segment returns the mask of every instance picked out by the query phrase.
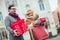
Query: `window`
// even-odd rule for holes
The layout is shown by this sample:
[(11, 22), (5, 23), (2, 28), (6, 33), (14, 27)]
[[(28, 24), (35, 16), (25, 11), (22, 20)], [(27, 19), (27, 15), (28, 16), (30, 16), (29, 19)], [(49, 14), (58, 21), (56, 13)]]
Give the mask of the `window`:
[(8, 5), (13, 5), (17, 6), (17, 1), (15, 0), (7, 0), (5, 1), (6, 3), (6, 7), (10, 6)]
[(30, 8), (30, 5), (28, 4), (26, 4), (26, 9)]
[(1, 11), (0, 14), (0, 21), (4, 20), (3, 19)]
[(39, 3), (40, 10), (44, 10), (45, 9), (44, 6), (43, 0), (39, 0), (38, 4)]

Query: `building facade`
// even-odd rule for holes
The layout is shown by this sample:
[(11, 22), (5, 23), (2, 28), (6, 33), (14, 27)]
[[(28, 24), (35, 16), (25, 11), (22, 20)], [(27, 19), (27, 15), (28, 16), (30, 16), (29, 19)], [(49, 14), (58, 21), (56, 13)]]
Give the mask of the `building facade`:
[(33, 9), (35, 13), (39, 14), (40, 17), (44, 17), (48, 19), (49, 23), (49, 25), (47, 26), (49, 26), (47, 30), (49, 31), (47, 32), (52, 32), (53, 37), (54, 36), (57, 35), (56, 25), (55, 24), (52, 13), (51, 8), (50, 0), (32, 0), (34, 1), (30, 0), (0, 0), (0, 11), (3, 18), (4, 19), (0, 18), (4, 21), (5, 18), (8, 14), (8, 6), (12, 4), (14, 4), (16, 6), (17, 10), (16, 12), (18, 13), (21, 18), (25, 18), (25, 14), (27, 10), (27, 9), (32, 8)]

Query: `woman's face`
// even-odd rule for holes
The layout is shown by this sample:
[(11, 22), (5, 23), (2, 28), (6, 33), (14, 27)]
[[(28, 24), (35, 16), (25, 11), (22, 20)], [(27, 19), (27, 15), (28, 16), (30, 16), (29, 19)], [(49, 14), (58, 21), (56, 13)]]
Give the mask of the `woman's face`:
[(30, 10), (28, 10), (27, 13), (30, 17), (31, 16), (33, 15), (33, 12)]

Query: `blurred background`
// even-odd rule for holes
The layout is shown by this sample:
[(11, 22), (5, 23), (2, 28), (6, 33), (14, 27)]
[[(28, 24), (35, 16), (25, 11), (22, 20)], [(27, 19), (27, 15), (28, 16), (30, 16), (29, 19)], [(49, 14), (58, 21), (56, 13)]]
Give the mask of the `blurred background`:
[[(8, 40), (9, 36), (7, 35), (9, 34), (5, 28), (4, 21), (4, 20), (8, 13), (8, 6), (13, 4), (14, 5), (15, 5), (17, 10), (16, 11), (19, 15), (20, 17), (25, 19), (25, 16), (27, 9), (32, 8), (36, 14), (37, 13), (39, 16), (40, 17), (45, 17), (47, 21), (46, 20), (47, 26), (45, 27), (49, 35), (49, 38), (46, 40), (60, 40), (59, 36), (60, 37), (59, 33), (60, 33), (59, 29), (60, 31), (59, 27), (60, 29), (60, 0), (0, 0), (0, 40)], [(31, 39), (26, 37), (29, 37), (29, 34), (27, 33), (23, 35), (25, 40), (29, 40)]]

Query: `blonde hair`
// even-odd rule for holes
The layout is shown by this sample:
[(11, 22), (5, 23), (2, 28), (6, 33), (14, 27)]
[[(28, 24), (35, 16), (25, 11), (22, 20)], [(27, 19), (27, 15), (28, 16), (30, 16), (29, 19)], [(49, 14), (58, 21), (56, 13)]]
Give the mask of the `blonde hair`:
[[(34, 12), (32, 8), (30, 8), (26, 10), (28, 11), (26, 12), (31, 11), (34, 16)], [(26, 14), (27, 16), (27, 13)]]
[(30, 8), (26, 11), (30, 11), (34, 12), (32, 8)]
[[(31, 18), (35, 20), (40, 16), (36, 14), (35, 14), (33, 9), (29, 8), (27, 11), (27, 12), (30, 11), (31, 11), (33, 15), (32, 14), (33, 17)], [(29, 16), (26, 12), (26, 15), (24, 16)]]

